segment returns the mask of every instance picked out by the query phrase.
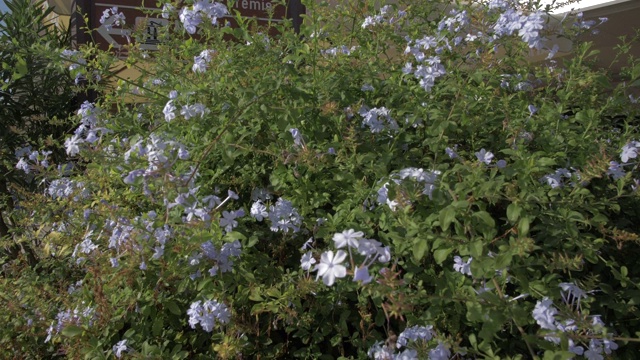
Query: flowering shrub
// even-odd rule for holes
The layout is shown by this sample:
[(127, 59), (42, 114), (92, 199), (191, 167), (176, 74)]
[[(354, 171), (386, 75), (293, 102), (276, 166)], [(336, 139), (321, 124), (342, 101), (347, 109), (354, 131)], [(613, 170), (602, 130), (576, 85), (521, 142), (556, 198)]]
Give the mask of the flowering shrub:
[[(366, 358), (383, 359), (542, 358), (549, 359), (633, 357), (640, 335), (638, 311), (640, 272), (633, 264), (640, 253), (636, 220), (639, 213), (637, 153), (640, 146), (637, 125), (640, 108), (631, 95), (640, 76), (640, 64), (631, 58), (614, 85), (605, 71), (592, 68), (593, 54), (579, 36), (589, 36), (598, 25), (573, 14), (553, 27), (544, 11), (530, 4), (493, 0), (483, 4), (456, 5), (412, 1), (382, 8), (342, 5), (329, 7), (309, 2), (301, 34), (295, 34), (289, 21), (270, 23), (274, 29), (262, 29), (238, 18), (239, 28), (224, 27), (225, 5), (210, 1), (164, 2), (162, 15), (173, 20), (162, 32), (159, 52), (148, 53), (131, 44), (127, 63), (143, 73), (135, 80), (114, 78), (108, 71), (115, 58), (88, 45), (52, 56), (61, 70), (94, 75), (85, 85), (100, 92), (97, 103), (84, 103), (73, 119), (79, 125), (73, 134), (21, 156), (14, 166), (39, 180), (39, 192), (16, 192), (17, 207), (12, 215), (23, 229), (12, 236), (37, 244), (39, 266), (29, 269), (19, 258), (5, 265), (2, 287), (4, 310), (3, 348), (41, 358), (58, 354), (71, 358)], [(574, 57), (554, 61), (553, 35), (558, 32), (574, 41)], [(56, 164), (45, 155), (55, 147), (65, 149), (68, 160)], [(104, 13), (104, 23), (131, 24), (113, 9)], [(534, 64), (526, 61), (531, 52), (546, 52), (551, 60)], [(30, 342), (12, 338), (17, 333), (28, 335)]]

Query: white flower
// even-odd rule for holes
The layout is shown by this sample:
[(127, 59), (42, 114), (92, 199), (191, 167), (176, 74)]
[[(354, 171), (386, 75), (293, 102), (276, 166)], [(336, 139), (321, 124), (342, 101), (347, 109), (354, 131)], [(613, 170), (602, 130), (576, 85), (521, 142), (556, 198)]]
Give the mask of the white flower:
[(310, 269), (312, 265), (316, 263), (316, 261), (313, 257), (311, 251), (308, 252), (302, 256), (301, 261), (301, 266), (303, 270), (308, 270)]
[(163, 110), (163, 113), (165, 117), (165, 121), (169, 122), (173, 120), (176, 117), (175, 112), (177, 109), (173, 103), (173, 100), (169, 100), (166, 104)]
[(30, 166), (26, 160), (24, 159), (26, 158), (20, 158), (19, 162), (17, 163), (16, 168), (22, 170), (26, 173), (28, 174), (30, 171)]
[(250, 210), (250, 212), (251, 216), (255, 218), (257, 221), (261, 221), (269, 215), (266, 206), (262, 203), (263, 202), (259, 200), (255, 202), (254, 202)]
[(340, 249), (346, 246), (352, 247), (357, 249), (359, 245), (359, 240), (364, 236), (363, 232), (356, 232), (353, 228), (348, 230), (341, 232), (343, 233), (338, 233), (334, 234), (333, 239), (335, 243), (336, 248)]
[(488, 165), (490, 164), (494, 156), (492, 153), (487, 151), (484, 148), (474, 154), (477, 156), (478, 161), (482, 162)]
[(628, 162), (630, 158), (636, 158), (638, 153), (638, 147), (640, 147), (640, 142), (635, 141), (631, 141), (631, 142), (623, 146), (622, 151), (620, 156), (623, 163), (627, 163)]
[(322, 276), (324, 283), (328, 286), (332, 286), (336, 278), (342, 278), (346, 276), (346, 267), (340, 264), (346, 259), (347, 254), (343, 250), (338, 250), (334, 256), (333, 251), (328, 251), (322, 254), (321, 257), (320, 264), (316, 265), (315, 270), (317, 270), (317, 275), (316, 280)]
[(459, 256), (455, 256), (454, 259), (454, 264), (453, 266), (455, 271), (459, 272), (466, 275), (472, 276), (472, 274), (470, 268), (470, 264), (472, 261), (472, 257), (469, 258), (466, 263), (462, 261), (461, 257)]
[(123, 355), (121, 354), (128, 349), (126, 344), (127, 342), (127, 340), (122, 340), (117, 343), (117, 344), (113, 346), (112, 350), (116, 357), (119, 358)]
[(533, 317), (540, 326), (544, 329), (551, 330), (557, 330), (556, 322), (554, 317), (557, 312), (557, 308), (553, 307), (553, 301), (546, 297), (541, 301), (537, 302), (532, 313)]
[(304, 147), (304, 141), (300, 132), (297, 128), (293, 128), (289, 130), (294, 140), (294, 144), (297, 146), (302, 147)]
[(368, 283), (372, 281), (372, 278), (369, 272), (368, 266), (362, 266), (360, 267), (356, 267), (355, 271), (354, 272), (354, 277), (353, 281), (355, 282), (358, 281), (362, 281), (363, 285)]
[(84, 141), (77, 133), (70, 138), (65, 139), (65, 145), (66, 151), (69, 156), (73, 156), (77, 155), (80, 151), (79, 144), (83, 143)]

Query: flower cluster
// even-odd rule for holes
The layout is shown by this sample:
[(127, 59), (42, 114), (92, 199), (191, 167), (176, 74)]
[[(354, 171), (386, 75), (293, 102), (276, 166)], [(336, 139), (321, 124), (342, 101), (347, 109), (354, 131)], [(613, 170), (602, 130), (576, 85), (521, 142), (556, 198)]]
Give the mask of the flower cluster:
[[(208, 241), (201, 245), (202, 254), (210, 260), (215, 261), (215, 264), (208, 271), (211, 276), (215, 276), (219, 273), (225, 273), (232, 270), (233, 262), (232, 258), (238, 258), (241, 253), (241, 243), (236, 239), (233, 243), (226, 243), (218, 250), (212, 242)], [(201, 256), (197, 255), (191, 257), (191, 262), (198, 265)]]
[[(411, 179), (417, 183), (423, 185), (422, 194), (429, 196), (430, 199), (435, 188), (435, 184), (441, 172), (437, 170), (429, 171), (424, 171), (423, 169), (410, 167), (401, 170), (391, 175), (391, 180), (397, 185), (401, 185), (405, 179)], [(399, 204), (397, 200), (389, 200), (388, 187), (391, 183), (387, 182), (377, 191), (377, 203), (381, 205), (386, 203), (394, 212)]]
[(368, 107), (362, 106), (359, 111), (359, 115), (363, 117), (362, 127), (368, 127), (372, 133), (379, 133), (387, 128), (393, 131), (398, 131), (398, 125), (396, 121), (390, 116), (390, 110), (385, 107), (369, 109)]
[(124, 176), (123, 180), (125, 184), (132, 185), (135, 183), (137, 178), (142, 177), (146, 179), (160, 176), (162, 170), (168, 170), (176, 160), (187, 160), (189, 157), (189, 153), (185, 146), (180, 143), (173, 140), (165, 139), (163, 134), (152, 134), (145, 140), (138, 138), (131, 139), (131, 146), (124, 154), (124, 160), (127, 165), (135, 158), (146, 161), (146, 168), (140, 168), (130, 171)]
[[(578, 287), (575, 283), (562, 283), (558, 285), (562, 290), (561, 295), (564, 303), (571, 312), (562, 313), (567, 317), (561, 320), (555, 318), (561, 314), (553, 304), (553, 301), (547, 297), (537, 302), (532, 312), (532, 315), (537, 324), (543, 329), (548, 331), (544, 339), (559, 345), (561, 342), (561, 338), (555, 335), (559, 333), (565, 333), (569, 335), (568, 344), (569, 351), (577, 355), (581, 355), (590, 360), (599, 360), (603, 359), (602, 353), (610, 355), (612, 351), (617, 349), (618, 345), (607, 337), (604, 327), (599, 315), (592, 315), (586, 329), (580, 329), (580, 325), (585, 326), (584, 321), (586, 319), (581, 319), (581, 299), (585, 299), (588, 297), (586, 292)], [(587, 347), (582, 346), (577, 342), (581, 335), (586, 333), (587, 337), (580, 340), (589, 341)], [(565, 315), (574, 313), (577, 317), (576, 319)]]
[(523, 41), (527, 43), (530, 48), (541, 49), (547, 40), (540, 35), (540, 31), (544, 28), (545, 20), (543, 11), (536, 11), (526, 14), (519, 10), (517, 10), (512, 6), (511, 2), (501, 1), (499, 5), (495, 2), (493, 8), (503, 10), (493, 27), (493, 40), (517, 33)]
[[(185, 7), (180, 11), (179, 18), (185, 30), (190, 34), (195, 34), (199, 25), (201, 24), (204, 18), (208, 18), (213, 26), (218, 23), (218, 19), (230, 14), (227, 8), (224, 4), (207, 0), (199, 0), (189, 7)], [(171, 9), (165, 7), (163, 13)]]
[(217, 322), (224, 324), (228, 323), (230, 319), (231, 313), (226, 305), (215, 300), (208, 300), (203, 303), (200, 301), (196, 301), (191, 304), (190, 309), (186, 312), (189, 316), (188, 322), (191, 328), (195, 329), (198, 324), (207, 332), (211, 332), (215, 326)]
[(174, 231), (169, 225), (165, 224), (160, 227), (154, 227), (154, 221), (157, 215), (154, 211), (149, 211), (145, 217), (135, 217), (133, 221), (123, 218), (117, 220), (107, 220), (101, 233), (109, 234), (108, 244), (108, 248), (114, 250), (116, 254), (110, 258), (111, 267), (119, 267), (119, 261), (117, 260), (127, 252), (131, 251), (141, 256), (141, 262), (140, 267), (143, 271), (146, 267), (143, 253), (146, 248), (153, 248), (153, 254), (151, 258), (155, 260), (160, 259), (164, 254), (166, 242), (172, 238)]
[(66, 49), (61, 52), (61, 57), (69, 62), (68, 70), (73, 71), (79, 69), (87, 64), (86, 60), (81, 57), (81, 53), (76, 50), (70, 50)]
[(253, 204), (250, 211), (251, 216), (255, 218), (257, 221), (261, 221), (266, 218), (270, 221), (271, 224), (270, 229), (275, 232), (281, 231), (286, 233), (291, 230), (294, 233), (299, 231), (303, 219), (291, 202), (282, 198), (279, 198), (274, 205), (269, 206), (268, 210), (262, 199), (257, 199)]
[(211, 50), (203, 50), (200, 54), (194, 57), (194, 63), (192, 67), (192, 71), (197, 74), (198, 73), (203, 73), (207, 71), (207, 69), (208, 65), (212, 58), (212, 54), (215, 52)]
[(427, 37), (416, 41), (414, 46), (412, 46), (412, 42), (410, 41), (405, 52), (413, 54), (418, 64), (414, 70), (414, 65), (411, 63), (406, 63), (403, 69), (403, 73), (407, 75), (412, 73), (417, 80), (418, 80), (421, 87), (428, 92), (432, 89), (435, 84), (436, 79), (445, 75), (446, 75), (446, 71), (438, 56), (426, 57), (422, 50), (422, 49), (427, 50), (434, 45), (435, 39), (431, 37)]
[[(552, 174), (544, 175), (541, 179), (542, 182), (546, 182), (552, 188), (556, 188), (563, 187), (564, 183), (563, 179), (571, 179), (575, 177), (579, 180), (581, 175), (577, 172), (572, 172), (565, 168), (559, 168)], [(576, 185), (572, 181), (571, 186)]]
[[(328, 286), (332, 286), (337, 278), (344, 278), (347, 274), (347, 268), (342, 264), (346, 259), (348, 254), (351, 264), (355, 263), (352, 250), (364, 257), (362, 263), (353, 270), (354, 281), (360, 281), (364, 284), (370, 283), (373, 279), (369, 272), (369, 267), (376, 261), (383, 263), (389, 262), (391, 255), (389, 247), (385, 247), (378, 241), (371, 239), (365, 239), (363, 232), (350, 229), (342, 232), (334, 234), (333, 239), (336, 249), (347, 248), (348, 253), (343, 250), (339, 250), (335, 253), (331, 250), (325, 251), (321, 256), (320, 262), (315, 266), (314, 271), (317, 271), (316, 280), (322, 277), (324, 283)], [(308, 271), (316, 262), (309, 251), (301, 258), (301, 265), (303, 269)]]
[(380, 12), (378, 15), (370, 16), (366, 17), (364, 21), (361, 25), (363, 29), (373, 26), (383, 24), (393, 24), (397, 22), (406, 15), (406, 12), (401, 10), (396, 13), (392, 12), (392, 8), (390, 5), (386, 5), (380, 8)]
[(326, 55), (334, 56), (334, 57), (341, 54), (344, 55), (349, 55), (356, 50), (356, 47), (354, 46), (350, 48), (344, 45), (343, 45), (339, 47), (335, 47), (324, 50), (321, 51), (321, 54)]
[[(395, 349), (383, 344), (382, 342), (376, 342), (369, 350), (367, 354), (371, 359), (378, 360), (411, 360), (419, 358), (417, 350), (408, 347), (416, 342), (428, 342), (434, 338), (435, 334), (432, 326), (428, 326), (414, 326), (406, 328), (398, 337), (396, 343), (397, 350), (406, 347), (401, 353), (395, 353)], [(444, 343), (439, 341), (437, 346), (429, 350), (428, 357), (429, 360), (448, 360), (451, 356), (451, 352), (448, 346)]]
[(80, 151), (80, 145), (84, 143), (92, 144), (99, 140), (99, 135), (101, 136), (112, 131), (106, 128), (98, 126), (100, 109), (96, 108), (94, 104), (85, 101), (77, 112), (81, 119), (80, 124), (74, 132), (73, 136), (65, 140), (65, 148), (68, 156), (76, 156)]
[(31, 173), (32, 170), (39, 168), (46, 168), (50, 165), (48, 159), (49, 155), (53, 152), (49, 151), (31, 151), (31, 147), (30, 146), (16, 150), (16, 156), (19, 160), (17, 164), (16, 163), (16, 168), (23, 171), (27, 174)]
[(89, 191), (85, 186), (84, 182), (79, 182), (72, 180), (68, 178), (60, 178), (52, 181), (46, 190), (47, 194), (54, 199), (67, 198), (75, 193), (79, 190), (81, 191), (77, 196), (73, 198), (75, 202), (79, 199), (88, 197)]
[(120, 26), (125, 25), (125, 17), (123, 13), (118, 11), (118, 7), (114, 5), (114, 7), (106, 9), (103, 13), (99, 21), (100, 21), (101, 25), (102, 23), (109, 32), (112, 28), (112, 26)]
[(91, 239), (92, 234), (93, 236), (93, 231), (89, 231), (84, 237), (82, 242), (76, 245), (72, 254), (72, 257), (78, 259), (76, 260), (78, 263), (85, 259), (82, 257), (78, 257), (79, 254), (85, 254), (87, 255), (98, 249), (98, 245), (96, 245)]
[(95, 320), (96, 316), (95, 308), (86, 305), (82, 310), (77, 307), (73, 310), (67, 309), (58, 313), (56, 317), (56, 322), (53, 322), (47, 330), (47, 336), (45, 340), (45, 343), (50, 341), (53, 336), (61, 332), (66, 326), (71, 325), (82, 326), (80, 325), (91, 326)]

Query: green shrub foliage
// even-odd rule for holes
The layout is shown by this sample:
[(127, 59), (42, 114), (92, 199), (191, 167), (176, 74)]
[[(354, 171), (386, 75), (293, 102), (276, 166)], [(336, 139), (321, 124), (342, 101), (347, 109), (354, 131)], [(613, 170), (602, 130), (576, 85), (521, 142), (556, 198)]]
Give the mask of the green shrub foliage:
[[(4, 265), (1, 291), (3, 356), (87, 358), (177, 359), (240, 358), (510, 359), (631, 358), (639, 351), (640, 275), (634, 264), (638, 256), (638, 134), (640, 62), (628, 57), (629, 38), (618, 47), (623, 69), (615, 78), (598, 64), (589, 42), (603, 20), (587, 20), (577, 13), (555, 19), (532, 3), (495, 0), (471, 5), (412, 0), (380, 8), (365, 0), (330, 5), (308, 1), (301, 31), (295, 34), (290, 21), (273, 21), (267, 26), (237, 17), (240, 28), (225, 27), (227, 7), (208, 1), (161, 2), (169, 25), (162, 29), (159, 51), (141, 50), (135, 41), (145, 35), (132, 32), (126, 60), (118, 64), (115, 52), (103, 52), (90, 45), (49, 55), (53, 62), (88, 80), (86, 86), (101, 93), (96, 103), (84, 103), (73, 118), (79, 127), (57, 144), (67, 152), (67, 161), (32, 168), (40, 188), (34, 193), (16, 193), (13, 217), (23, 226), (13, 237), (38, 244), (35, 268), (19, 257)], [(104, 14), (104, 22), (134, 30), (113, 8)], [(114, 68), (124, 65), (141, 73), (136, 79), (118, 78)], [(571, 54), (559, 52), (554, 42), (561, 37), (572, 41)], [(22, 168), (34, 161), (24, 154)], [(57, 148), (55, 142), (42, 145), (44, 150)]]

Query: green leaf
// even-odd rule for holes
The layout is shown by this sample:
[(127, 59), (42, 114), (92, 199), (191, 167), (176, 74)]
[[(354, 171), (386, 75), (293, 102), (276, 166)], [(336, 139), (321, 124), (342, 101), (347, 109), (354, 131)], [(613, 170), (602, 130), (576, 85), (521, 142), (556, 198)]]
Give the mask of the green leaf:
[(419, 261), (423, 258), (425, 253), (428, 249), (428, 244), (426, 240), (422, 239), (418, 239), (414, 244), (413, 247), (413, 254), (415, 261)]
[(154, 336), (160, 336), (160, 335), (162, 332), (164, 324), (163, 322), (163, 318), (160, 316), (158, 316), (154, 321), (152, 327), (152, 332)]
[(435, 251), (434, 252), (434, 259), (436, 263), (440, 265), (444, 262), (454, 249), (452, 248), (447, 248), (443, 249), (439, 249)]
[(182, 315), (182, 312), (178, 306), (174, 301), (169, 301), (164, 304), (167, 309), (173, 314), (176, 315)]
[(63, 328), (61, 332), (63, 336), (71, 338), (81, 334), (84, 330), (80, 327), (75, 325), (68, 325)]
[(548, 350), (544, 352), (543, 360), (567, 360), (575, 358), (575, 354), (571, 352), (565, 351), (556, 351)]
[(520, 206), (515, 203), (511, 203), (507, 208), (506, 214), (508, 219), (511, 223), (515, 223), (518, 219), (522, 210)]
[(528, 217), (522, 217), (518, 223), (518, 235), (522, 237), (523, 236), (527, 236), (529, 231), (530, 223), (530, 221)]
[(440, 211), (439, 216), (440, 225), (442, 229), (446, 231), (449, 227), (452, 222), (455, 221), (455, 217), (456, 213), (455, 208), (451, 206), (449, 206)]
[(478, 211), (480, 212), (476, 212), (471, 216), (475, 217), (479, 219), (485, 224), (490, 227), (495, 227), (495, 222), (494, 220), (488, 212), (484, 211)]

